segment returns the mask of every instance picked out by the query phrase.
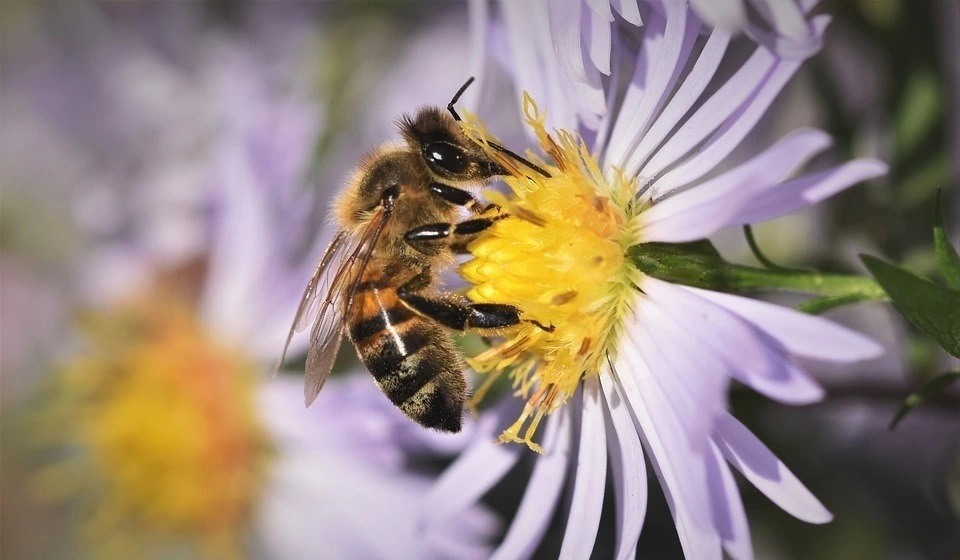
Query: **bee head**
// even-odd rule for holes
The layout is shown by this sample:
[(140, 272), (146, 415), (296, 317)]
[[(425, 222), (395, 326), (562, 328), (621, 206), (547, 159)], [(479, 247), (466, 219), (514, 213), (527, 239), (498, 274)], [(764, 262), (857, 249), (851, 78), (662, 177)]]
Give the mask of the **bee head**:
[(435, 107), (428, 107), (420, 110), (414, 118), (404, 117), (399, 124), (401, 132), (412, 149), (419, 152), (427, 168), (435, 178), (448, 183), (460, 184), (484, 182), (495, 176), (505, 174), (505, 169), (488, 158), (481, 148), (463, 134), (456, 122), (450, 115)]

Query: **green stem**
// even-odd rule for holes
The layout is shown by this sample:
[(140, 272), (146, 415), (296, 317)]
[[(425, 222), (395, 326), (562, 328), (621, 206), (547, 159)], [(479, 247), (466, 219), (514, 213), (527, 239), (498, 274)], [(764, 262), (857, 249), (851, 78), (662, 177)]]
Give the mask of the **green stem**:
[(821, 312), (836, 306), (860, 301), (889, 299), (883, 289), (871, 278), (864, 276), (778, 268), (774, 270), (727, 263), (708, 242), (681, 244), (648, 243), (631, 247), (627, 254), (642, 273), (674, 283), (727, 292), (749, 292), (775, 290), (805, 293), (821, 296), (816, 303), (810, 304), (809, 312)]

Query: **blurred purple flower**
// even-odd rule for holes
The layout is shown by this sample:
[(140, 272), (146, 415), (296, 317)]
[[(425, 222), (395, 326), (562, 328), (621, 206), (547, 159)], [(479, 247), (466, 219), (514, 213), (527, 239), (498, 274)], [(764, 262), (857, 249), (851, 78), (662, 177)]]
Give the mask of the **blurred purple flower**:
[[(513, 303), (540, 322), (564, 329), (562, 306), (596, 286), (558, 283), (593, 277), (604, 250), (652, 242), (682, 243), (705, 238), (726, 227), (765, 221), (814, 204), (860, 182), (885, 173), (884, 162), (859, 159), (819, 171), (799, 173), (812, 158), (829, 147), (830, 139), (822, 130), (800, 129), (740, 162), (731, 157), (808, 54), (817, 51), (828, 17), (801, 18), (796, 38), (811, 48), (782, 50), (780, 40), (743, 46), (722, 28), (709, 29), (685, 2), (655, 1), (618, 3), (618, 13), (638, 30), (613, 19), (607, 2), (504, 2), (499, 5), (502, 21), (493, 22), (491, 48), (509, 66), (518, 87), (547, 110), (543, 116), (529, 103), (523, 108), (542, 147), (556, 163), (549, 179), (519, 172), (508, 179), (517, 197), (503, 202), (542, 220), (530, 241), (505, 234), (524, 220), (505, 218), (470, 248), (476, 258), (463, 270), (476, 286), (470, 297)], [(646, 510), (645, 452), (659, 478), (687, 558), (753, 558), (747, 518), (730, 465), (783, 510), (806, 522), (825, 523), (832, 515), (750, 431), (727, 412), (726, 393), (732, 379), (787, 405), (821, 400), (823, 391), (794, 358), (843, 363), (873, 358), (883, 349), (865, 336), (821, 318), (752, 299), (667, 283), (643, 274), (626, 258), (608, 279), (610, 287), (600, 299), (580, 304), (570, 321), (592, 314), (606, 329), (568, 341), (551, 331), (523, 326), (516, 337), (484, 354), (495, 372), (512, 364), (518, 394), (533, 393), (520, 419), (500, 439), (528, 443), (541, 415), (549, 412), (543, 447), (518, 511), (494, 559), (531, 557), (554, 515), (563, 487), (570, 481), (571, 494), (561, 558), (589, 558), (597, 534), (609, 460), (615, 494), (618, 558), (634, 558)], [(524, 448), (498, 445), (491, 438), (504, 424), (481, 418), (484, 434), (440, 477), (423, 513), (432, 523), (475, 502), (513, 467)], [(752, 3), (767, 11), (779, 31), (794, 29), (792, 3)], [(559, 197), (593, 197), (596, 215), (587, 203), (552, 215), (549, 189), (566, 189)], [(588, 258), (565, 252), (575, 239), (557, 234), (556, 255), (547, 232), (580, 226)], [(561, 132), (548, 139), (541, 118), (554, 127), (580, 132), (587, 143), (583, 150)], [(549, 369), (563, 354), (581, 365), (565, 373)], [(518, 349), (537, 352), (529, 363), (517, 358)], [(594, 194), (578, 191), (587, 177)], [(591, 154), (604, 177), (592, 172)], [(520, 429), (529, 419), (530, 427), (521, 439)], [(537, 302), (523, 300), (532, 292)]]
[[(269, 376), (303, 287), (326, 240), (317, 238), (317, 217), (329, 191), (309, 189), (317, 139), (324, 130), (324, 114), (312, 88), (317, 68), (302, 49), (313, 45), (286, 40), (267, 48), (206, 29), (202, 37), (189, 34), (190, 64), (171, 63), (170, 55), (137, 41), (135, 30), (119, 25), (98, 40), (98, 56), (86, 61), (100, 82), (67, 61), (64, 82), (40, 84), (31, 78), (4, 84), (5, 101), (30, 138), (56, 137), (63, 154), (84, 162), (67, 173), (46, 169), (25, 145), (4, 138), (4, 157), (30, 156), (16, 165), (18, 183), (67, 192), (91, 242), (76, 257), (79, 280), (73, 304), (87, 308), (95, 326), (74, 336), (81, 344), (68, 350), (53, 384), (61, 390), (37, 415), (42, 437), (70, 451), (41, 476), (41, 491), (55, 493), (62, 473), (80, 474), (78, 486), (59, 496), (87, 508), (83, 517), (124, 547), (131, 537), (174, 547), (200, 540), (198, 554), (216, 558), (252, 543), (250, 554), (273, 558), (483, 558), (499, 521), (481, 507), (448, 518), (438, 530), (421, 531), (415, 517), (431, 478), (407, 469), (413, 454), (436, 457), (457, 451), (470, 435), (440, 440), (411, 431), (406, 420), (368, 380), (331, 381), (312, 410), (303, 411), (301, 381)], [(61, 97), (77, 76), (98, 86), (90, 99)], [(54, 110), (60, 101), (38, 107), (30, 92), (64, 101), (67, 115), (84, 117), (75, 127)], [(312, 21), (282, 26), (285, 33), (310, 34)], [(57, 67), (40, 64), (27, 72), (55, 79)], [(112, 548), (121, 555), (140, 556), (125, 548)], [(64, 178), (77, 178), (70, 189)]]

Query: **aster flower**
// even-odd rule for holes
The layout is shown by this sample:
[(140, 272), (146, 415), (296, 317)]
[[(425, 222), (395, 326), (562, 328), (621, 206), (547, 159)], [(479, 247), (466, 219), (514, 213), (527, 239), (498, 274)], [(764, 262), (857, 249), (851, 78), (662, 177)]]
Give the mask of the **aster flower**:
[[(615, 19), (605, 2), (555, 4), (503, 2), (494, 30), (509, 38), (509, 50), (499, 50), (524, 94), (523, 115), (544, 156), (533, 160), (547, 172), (543, 174), (489, 151), (508, 171), (509, 195), (489, 195), (508, 214), (469, 246), (473, 259), (461, 267), (472, 301), (516, 304), (529, 321), (504, 333), (502, 342), (471, 360), (475, 368), (495, 378), (510, 377), (515, 393), (527, 399), (519, 419), (500, 434), (500, 442), (521, 442), (540, 452), (515, 518), (494, 558), (529, 557), (537, 547), (569, 482), (570, 501), (562, 558), (588, 558), (595, 542), (609, 463), (617, 512), (617, 558), (633, 558), (645, 515), (647, 492), (645, 460), (649, 460), (667, 498), (687, 558), (753, 557), (748, 525), (731, 466), (781, 508), (804, 522), (828, 522), (832, 515), (750, 431), (727, 412), (726, 394), (732, 379), (785, 404), (806, 404), (823, 398), (823, 390), (794, 360), (799, 357), (844, 364), (876, 356), (882, 349), (867, 337), (818, 317), (716, 290), (767, 287), (745, 268), (727, 265), (703, 240), (721, 228), (765, 221), (807, 206), (886, 171), (884, 163), (864, 158), (818, 171), (797, 173), (831, 142), (825, 132), (809, 129), (796, 130), (760, 153), (744, 155), (735, 151), (803, 61), (760, 43), (745, 53), (727, 30), (706, 27), (685, 2), (642, 2), (632, 19), (624, 1), (614, 5), (628, 25)], [(477, 500), (517, 462), (523, 446), (497, 446), (489, 436), (476, 441), (438, 481), (424, 515), (430, 523)], [(829, 18), (819, 15), (803, 22), (818, 44)], [(483, 145), (490, 136), (477, 120), (468, 118), (465, 131)], [(546, 418), (541, 441), (537, 426)]]
[[(314, 236), (318, 194), (304, 189), (324, 115), (302, 82), (278, 85), (263, 74), (267, 67), (255, 50), (221, 36), (196, 56), (211, 64), (196, 70), (206, 87), (221, 95), (210, 126), (199, 120), (193, 123), (205, 140), (203, 166), (171, 156), (137, 170), (120, 201), (142, 203), (155, 173), (187, 171), (196, 195), (172, 208), (153, 208), (152, 218), (105, 229), (77, 259), (78, 278), (73, 305), (85, 307), (81, 327), (63, 353), (62, 361), (26, 422), (26, 431), (44, 451), (44, 467), (31, 482), (35, 492), (73, 507), (83, 548), (72, 552), (98, 558), (187, 557), (482, 558), (488, 554), (487, 541), (497, 520), (482, 507), (448, 518), (444, 531), (419, 532), (414, 514), (431, 478), (406, 469), (415, 452), (434, 458), (461, 445), (448, 439), (442, 447), (409, 432), (406, 419), (387, 402), (369, 379), (331, 380), (316, 406), (304, 412), (300, 380), (269, 376), (301, 290), (325, 241)], [(154, 224), (188, 214), (193, 220), (167, 231), (184, 239), (190, 251), (160, 258), (143, 239), (152, 237)], [(121, 204), (110, 209), (127, 218), (132, 209)], [(81, 205), (92, 192), (82, 189), (73, 200)], [(301, 67), (289, 66), (298, 75), (310, 75)]]

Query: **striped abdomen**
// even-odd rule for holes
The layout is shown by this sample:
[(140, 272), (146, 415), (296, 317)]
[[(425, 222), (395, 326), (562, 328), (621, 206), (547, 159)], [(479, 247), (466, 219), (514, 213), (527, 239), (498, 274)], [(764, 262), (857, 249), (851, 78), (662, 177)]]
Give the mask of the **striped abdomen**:
[(457, 432), (461, 429), (462, 411), (467, 389), (463, 373), (463, 364), (448, 334), (442, 327), (410, 310), (398, 299), (395, 287), (380, 285), (376, 282), (363, 282), (353, 298), (349, 314), (349, 333), (359, 356), (385, 395), (409, 417), (424, 426), (450, 432)]

